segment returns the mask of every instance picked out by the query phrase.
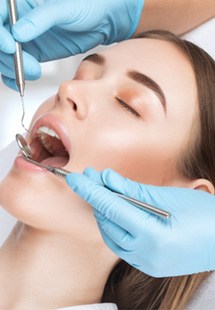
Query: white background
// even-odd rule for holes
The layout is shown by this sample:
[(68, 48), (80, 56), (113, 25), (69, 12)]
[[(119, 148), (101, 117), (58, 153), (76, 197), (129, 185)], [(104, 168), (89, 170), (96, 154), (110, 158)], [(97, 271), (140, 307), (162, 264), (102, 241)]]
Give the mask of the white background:
[[(37, 107), (48, 97), (56, 93), (60, 82), (71, 78), (79, 62), (83, 56), (76, 56), (68, 59), (49, 63), (43, 65), (43, 76), (39, 81), (29, 82), (26, 83), (25, 103), (26, 111), (25, 125), (28, 126), (32, 116)], [(15, 134), (18, 132), (23, 133), (23, 129), (20, 124), (22, 112), (19, 94), (9, 89), (0, 82), (0, 151), (4, 149), (10, 142), (14, 140)], [(189, 40), (194, 42), (202, 47), (215, 58), (215, 17), (214, 19), (202, 25), (185, 36)], [(4, 210), (0, 209), (0, 247), (14, 224), (15, 220), (10, 215), (6, 214)], [(8, 151), (3, 151), (0, 157), (0, 174), (6, 170), (10, 162), (9, 157), (12, 158), (15, 156), (15, 151), (7, 150)]]

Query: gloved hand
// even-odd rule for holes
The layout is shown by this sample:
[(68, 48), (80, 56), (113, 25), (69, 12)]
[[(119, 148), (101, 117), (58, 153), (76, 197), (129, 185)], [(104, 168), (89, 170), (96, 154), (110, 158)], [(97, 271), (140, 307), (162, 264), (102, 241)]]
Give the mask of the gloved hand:
[[(149, 275), (156, 277), (176, 276), (201, 272), (215, 269), (215, 197), (207, 193), (196, 190), (170, 187), (159, 187), (146, 185), (142, 185), (124, 178), (110, 169), (105, 170), (100, 173), (91, 168), (87, 168), (83, 175), (74, 173), (67, 175), (67, 182), (70, 187), (93, 207), (100, 231), (107, 246), (118, 256), (131, 265)], [(168, 219), (163, 219), (137, 208), (120, 198), (102, 185), (104, 185), (115, 191), (129, 196), (170, 212), (172, 216)]]
[[(82, 53), (100, 44), (108, 44), (129, 38), (135, 30), (139, 22), (144, 0), (103, 0), (101, 1), (93, 0), (20, 0), (17, 3), (19, 20), (13, 28), (13, 35), (16, 40), (20, 42), (26, 42), (23, 44), (24, 56), (24, 64), (25, 78), (28, 80), (38, 79), (41, 74), (40, 67), (38, 62), (43, 62), (63, 58), (80, 53)], [(14, 79), (13, 60), (11, 54), (15, 52), (15, 43), (12, 36), (9, 33), (9, 21), (6, 0), (0, 0), (0, 69), (4, 83), (13, 89), (17, 89), (15, 83)]]

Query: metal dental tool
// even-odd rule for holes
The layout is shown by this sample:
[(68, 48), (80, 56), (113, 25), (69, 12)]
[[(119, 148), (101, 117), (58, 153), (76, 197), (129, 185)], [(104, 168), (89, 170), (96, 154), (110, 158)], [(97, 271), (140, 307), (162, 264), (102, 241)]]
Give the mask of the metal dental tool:
[[(16, 42), (15, 41), (16, 47), (16, 51), (14, 55), (14, 60), (15, 76), (17, 87), (18, 87), (21, 99), (22, 107), (23, 115), (22, 113), (21, 123), (23, 128), (27, 131), (28, 131), (25, 126), (23, 121), (24, 119), (25, 114), (24, 103), (24, 98), (25, 82), (23, 65), (22, 48), (20, 43)], [(9, 15), (10, 21), (11, 30), (12, 30), (12, 26), (17, 22), (18, 18), (16, 3), (16, 0), (8, 0)]]
[[(67, 175), (67, 174), (71, 173), (70, 171), (57, 167), (49, 166), (38, 162), (31, 159), (32, 155), (31, 149), (26, 140), (19, 134), (16, 135), (16, 140), (20, 149), (21, 149), (22, 153), (27, 161), (38, 166), (43, 168), (53, 173), (58, 176), (62, 177), (65, 179)], [(132, 203), (135, 206), (141, 209), (143, 209), (158, 216), (165, 218), (169, 218), (171, 215), (170, 213), (150, 205), (124, 195), (119, 193), (112, 190), (110, 190), (114, 193), (119, 197), (122, 198), (128, 202)]]
[(32, 153), (30, 147), (27, 142), (22, 135), (18, 134), (16, 134), (16, 140), (19, 147), (22, 152), (22, 153), (26, 158), (30, 158), (32, 157)]
[(26, 160), (31, 163), (43, 168), (55, 174), (56, 175), (66, 178), (66, 175), (70, 172), (61, 168), (49, 166), (38, 162), (31, 159), (32, 155), (31, 149), (29, 145), (22, 135), (18, 134), (16, 134), (16, 140), (19, 147)]

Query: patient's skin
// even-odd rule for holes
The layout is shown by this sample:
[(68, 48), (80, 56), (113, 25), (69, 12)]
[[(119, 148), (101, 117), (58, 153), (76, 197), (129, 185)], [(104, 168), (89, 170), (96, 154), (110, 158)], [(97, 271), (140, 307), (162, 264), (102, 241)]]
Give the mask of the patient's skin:
[[(56, 117), (64, 134), (71, 142), (69, 149), (70, 159), (65, 168), (71, 171), (82, 172), (88, 165), (100, 170), (108, 167), (136, 181), (158, 185), (169, 185), (195, 187), (199, 181), (191, 181), (186, 179), (177, 172), (176, 163), (183, 149), (189, 141), (189, 137), (194, 133), (193, 125), (198, 119), (198, 107), (195, 81), (191, 66), (182, 53), (170, 43), (152, 39), (136, 39), (120, 43), (100, 53), (105, 57), (105, 64), (96, 64), (89, 59), (83, 62), (80, 66), (74, 80), (63, 83), (60, 87), (57, 95), (47, 100), (36, 113), (33, 122), (32, 128), (37, 119), (49, 115)], [(0, 186), (0, 204), (24, 224), (18, 223), (0, 252), (0, 308), (9, 309), (46, 309), (69, 306), (77, 304), (99, 302), (108, 275), (118, 259), (103, 243), (91, 208), (71, 191), (64, 181), (49, 173), (27, 170), (15, 166)], [(166, 113), (159, 98), (152, 90), (127, 76), (128, 70), (138, 70), (158, 83), (166, 98)], [(139, 113), (140, 117), (134, 115), (119, 104), (115, 97), (124, 101)]]

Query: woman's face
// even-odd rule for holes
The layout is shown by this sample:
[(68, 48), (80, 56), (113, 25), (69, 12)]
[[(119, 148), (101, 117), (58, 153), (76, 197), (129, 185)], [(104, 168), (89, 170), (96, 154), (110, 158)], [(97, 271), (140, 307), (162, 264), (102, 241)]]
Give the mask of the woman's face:
[[(33, 158), (55, 166), (62, 166), (69, 171), (82, 172), (86, 167), (91, 166), (99, 170), (106, 168), (112, 168), (124, 176), (139, 182), (157, 185), (169, 185), (186, 186), (187, 181), (177, 172), (176, 163), (191, 134), (192, 126), (198, 114), (196, 89), (194, 75), (190, 65), (186, 58), (175, 46), (168, 42), (152, 39), (136, 39), (126, 41), (109, 48), (102, 52), (88, 57), (81, 63), (73, 80), (63, 83), (55, 96), (47, 100), (38, 110), (33, 120), (28, 140), (31, 144), (34, 153)], [(43, 229), (76, 233), (78, 238), (91, 238), (97, 229), (91, 208), (70, 190), (65, 181), (49, 173), (40, 170), (19, 158), (9, 174), (0, 186), (0, 201), (3, 207), (20, 220), (32, 226)], [(50, 137), (51, 131), (46, 135), (46, 127), (53, 130), (63, 141), (64, 145), (68, 152), (68, 159), (59, 139)], [(49, 152), (54, 153), (53, 158)]]

